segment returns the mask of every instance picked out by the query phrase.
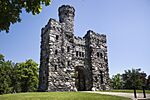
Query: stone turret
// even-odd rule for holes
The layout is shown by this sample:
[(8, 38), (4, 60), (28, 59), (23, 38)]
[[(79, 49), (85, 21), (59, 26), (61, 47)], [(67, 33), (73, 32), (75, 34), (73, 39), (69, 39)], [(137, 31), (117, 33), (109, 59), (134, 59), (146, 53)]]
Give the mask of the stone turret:
[(74, 30), (73, 26), (74, 28), (74, 23), (75, 9), (72, 7), (68, 5), (63, 5), (60, 7), (59, 8), (58, 12), (59, 10), (59, 20), (61, 24), (62, 22), (63, 29), (66, 33), (71, 34), (73, 34)]

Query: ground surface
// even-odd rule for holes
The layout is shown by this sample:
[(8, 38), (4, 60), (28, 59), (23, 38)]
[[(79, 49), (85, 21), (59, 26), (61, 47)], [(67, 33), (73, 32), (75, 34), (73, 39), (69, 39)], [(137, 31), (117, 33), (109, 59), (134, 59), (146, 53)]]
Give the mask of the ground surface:
[(76, 92), (45, 92), (41, 93), (37, 92), (34, 92), (30, 93), (24, 93), (8, 94), (0, 95), (0, 100), (132, 100), (130, 99), (127, 98), (114, 96), (104, 95), (93, 93)]
[[(135, 91), (131, 90), (108, 90), (104, 91), (100, 91), (103, 92), (118, 92), (129, 93), (133, 93)], [(137, 93), (143, 93), (143, 90), (136, 90)], [(144, 91), (148, 94), (150, 94), (150, 90), (146, 90)]]
[[(93, 91), (86, 91), (84, 92), (92, 93), (103, 94), (107, 95), (118, 96), (125, 97), (135, 100), (134, 95), (133, 93), (117, 92), (107, 92)], [(143, 93), (137, 93), (137, 98), (144, 98), (143, 97)], [(146, 94), (147, 100), (150, 100), (150, 94)], [(143, 100), (144, 99), (142, 99), (142, 100)]]

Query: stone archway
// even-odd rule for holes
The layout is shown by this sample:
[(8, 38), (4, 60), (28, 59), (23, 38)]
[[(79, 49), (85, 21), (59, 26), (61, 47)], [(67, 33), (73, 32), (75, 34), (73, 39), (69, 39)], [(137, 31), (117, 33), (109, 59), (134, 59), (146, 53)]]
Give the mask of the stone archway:
[(76, 77), (75, 84), (78, 91), (85, 91), (86, 89), (85, 76), (85, 70), (83, 66), (76, 66), (75, 71)]

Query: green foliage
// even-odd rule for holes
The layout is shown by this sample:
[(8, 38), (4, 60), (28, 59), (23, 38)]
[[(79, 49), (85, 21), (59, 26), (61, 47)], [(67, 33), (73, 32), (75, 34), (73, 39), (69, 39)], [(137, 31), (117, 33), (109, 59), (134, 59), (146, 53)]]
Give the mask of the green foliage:
[(115, 89), (121, 89), (123, 85), (122, 75), (120, 74), (116, 74), (118, 75), (113, 75), (112, 80), (111, 78), (112, 87)]
[(37, 68), (38, 64), (37, 63), (30, 59), (25, 62), (17, 64), (15, 70), (16, 70), (17, 80), (18, 80), (20, 84), (18, 85), (20, 85), (20, 89), (18, 90), (21, 90), (23, 92), (36, 91), (38, 86), (38, 66)]
[(37, 63), (30, 59), (25, 62), (15, 64), (10, 61), (6, 61), (5, 62), (4, 57), (1, 53), (0, 56), (0, 94), (6, 93), (19, 92), (25, 92), (36, 91), (38, 86), (38, 66), (37, 68), (38, 64)]
[(128, 98), (115, 96), (105, 95), (91, 93), (77, 92), (42, 92), (44, 93), (37, 92), (39, 93), (36, 92), (32, 93), (22, 93), (12, 94), (2, 95), (0, 96), (0, 100), (132, 100)]
[(27, 10), (25, 11), (29, 13), (30, 12), (32, 12), (33, 15), (38, 14), (40, 13), (42, 9), (42, 5), (48, 6), (49, 4), (50, 6), (51, 0), (0, 0), (0, 31), (4, 31), (5, 30), (7, 32), (9, 32), (9, 29), (10, 25), (21, 21), (20, 14), (21, 12), (22, 14), (22, 9), (23, 9)]
[(0, 65), (3, 61), (4, 63), (4, 57), (1, 53), (0, 55)]
[(146, 88), (150, 90), (150, 76), (149, 74), (146, 84)]
[(145, 89), (149, 89), (150, 83), (149, 79), (150, 77), (147, 79), (146, 78), (147, 75), (145, 74), (147, 73), (141, 72), (141, 69), (132, 69), (130, 70), (125, 70), (125, 71), (122, 75), (120, 74), (114, 75), (111, 80), (111, 84), (113, 89), (134, 89), (134, 88), (138, 89), (142, 89), (143, 86), (145, 86)]
[(131, 70), (125, 70), (125, 73), (123, 74), (124, 86), (125, 89), (133, 89), (135, 87), (137, 89), (142, 89), (142, 86), (145, 84), (142, 84), (141, 75), (140, 71), (142, 70), (140, 69), (133, 69)]
[(13, 92), (12, 91), (12, 82), (11, 81), (13, 69), (13, 65), (11, 61), (5, 61), (7, 62), (4, 61), (0, 63), (0, 94), (7, 93)]

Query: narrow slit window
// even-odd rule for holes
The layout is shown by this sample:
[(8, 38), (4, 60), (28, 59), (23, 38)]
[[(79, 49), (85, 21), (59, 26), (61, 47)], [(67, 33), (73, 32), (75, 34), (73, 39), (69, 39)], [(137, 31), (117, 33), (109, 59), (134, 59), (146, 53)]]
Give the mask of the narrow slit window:
[(103, 58), (103, 54), (101, 53), (100, 52), (100, 57)]
[(60, 39), (59, 38), (58, 34), (57, 36), (56, 34), (56, 40)]
[(100, 56), (98, 51), (97, 53), (97, 57), (99, 57)]
[(80, 58), (82, 54), (80, 51), (79, 54)]
[(67, 47), (67, 52), (70, 52), (70, 46)]
[(82, 57), (84, 57), (84, 52), (82, 52)]
[(76, 51), (76, 55), (78, 58), (78, 51)]
[(58, 53), (57, 49), (56, 51), (55, 49), (55, 55), (59, 54)]
[(55, 71), (57, 71), (57, 65), (55, 65), (54, 68)]
[(102, 85), (104, 83), (103, 79), (103, 75), (102, 71), (100, 71), (100, 75), (101, 83)]
[(70, 66), (70, 61), (69, 62), (68, 60), (67, 65)]
[(61, 48), (62, 53), (64, 53), (64, 48)]

